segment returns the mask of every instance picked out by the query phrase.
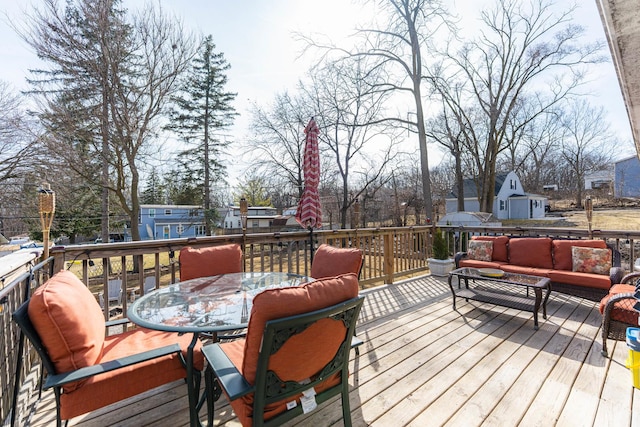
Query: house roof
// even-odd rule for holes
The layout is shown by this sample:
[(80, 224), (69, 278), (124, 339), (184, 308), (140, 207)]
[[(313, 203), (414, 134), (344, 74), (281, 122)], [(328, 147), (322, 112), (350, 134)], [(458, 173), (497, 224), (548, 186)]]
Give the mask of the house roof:
[[(465, 198), (478, 197), (477, 187), (474, 179), (471, 178), (463, 180), (463, 189)], [(494, 195), (498, 194), (508, 175), (508, 173), (502, 173), (500, 174), (496, 174), (495, 181)], [(455, 186), (450, 193), (449, 198), (457, 198), (458, 196)]]

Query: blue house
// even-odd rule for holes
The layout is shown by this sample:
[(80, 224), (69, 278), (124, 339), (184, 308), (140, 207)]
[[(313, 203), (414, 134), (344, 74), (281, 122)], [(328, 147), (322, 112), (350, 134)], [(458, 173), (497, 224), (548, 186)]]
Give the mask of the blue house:
[(640, 197), (640, 161), (637, 156), (634, 156), (615, 162), (614, 167), (614, 196), (617, 198), (629, 197), (636, 198)]
[(139, 231), (142, 240), (163, 239), (206, 236), (203, 207), (194, 205), (141, 205), (139, 217)]
[[(499, 220), (506, 219), (536, 219), (545, 217), (545, 206), (547, 198), (543, 196), (525, 192), (517, 175), (513, 171), (505, 174), (497, 174), (495, 180), (495, 195), (493, 209), (493, 216)], [(478, 196), (478, 189), (475, 183), (471, 178), (463, 180), (464, 202), (465, 212), (480, 212), (480, 207)], [(455, 190), (445, 199), (446, 213), (457, 212), (457, 195)]]

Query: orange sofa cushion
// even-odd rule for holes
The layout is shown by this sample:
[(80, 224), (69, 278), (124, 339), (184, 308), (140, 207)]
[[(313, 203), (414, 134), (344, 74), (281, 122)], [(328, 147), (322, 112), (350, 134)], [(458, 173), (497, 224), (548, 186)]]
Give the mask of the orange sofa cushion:
[[(340, 276), (316, 281), (297, 287), (270, 289), (255, 296), (248, 327), (248, 331), (244, 344), (244, 350), (241, 357), (238, 351), (242, 341), (225, 344), (222, 347), (249, 383), (255, 384), (256, 371), (262, 339), (262, 335), (267, 321), (312, 311), (331, 306), (358, 296), (359, 285), (356, 274), (347, 274)], [(341, 321), (323, 319), (289, 340), (271, 359), (269, 369), (274, 371), (284, 380), (288, 379), (298, 381), (309, 377), (310, 372), (316, 372), (333, 357), (339, 343), (345, 337), (346, 329)], [(243, 425), (251, 425), (253, 394), (231, 402), (233, 408)], [(265, 420), (286, 410), (286, 402), (294, 399), (289, 397), (286, 401), (276, 403), (265, 408)], [(334, 376), (317, 386), (315, 392), (319, 392), (339, 383), (339, 377)], [(291, 348), (297, 349), (293, 355)]]
[(229, 273), (242, 272), (242, 251), (240, 245), (236, 244), (229, 244), (218, 246), (199, 248), (185, 247), (181, 249), (179, 258), (180, 264), (180, 280), (183, 281), (201, 277), (206, 277)]
[(508, 251), (509, 238), (506, 236), (472, 236), (472, 240), (485, 241), (490, 241), (493, 243), (492, 252), (492, 261), (509, 262)]
[(513, 265), (528, 267), (533, 267), (545, 269), (553, 269), (552, 248), (552, 238), (542, 237), (544, 238), (511, 238), (509, 241), (509, 263)]
[[(101, 358), (105, 336), (105, 320), (101, 308), (92, 294), (79, 278), (69, 271), (63, 270), (54, 275), (40, 287), (35, 290), (30, 300), (28, 310), (29, 318), (37, 331), (58, 373), (73, 371), (79, 368), (93, 365)], [(80, 384), (74, 383), (64, 387), (68, 391), (77, 388)]]
[(611, 286), (611, 281), (609, 275), (604, 275), (588, 273), (566, 271), (564, 270), (551, 270), (548, 277), (554, 282), (574, 285), (582, 287), (608, 290)]
[(595, 248), (607, 248), (606, 243), (602, 240), (553, 240), (553, 254), (554, 268), (560, 270), (565, 270), (572, 271), (572, 246)]
[(318, 279), (320, 278), (333, 277), (343, 274), (352, 273), (359, 274), (362, 265), (363, 255), (361, 250), (356, 248), (338, 248), (325, 244), (320, 245), (315, 253), (310, 273), (311, 277)]

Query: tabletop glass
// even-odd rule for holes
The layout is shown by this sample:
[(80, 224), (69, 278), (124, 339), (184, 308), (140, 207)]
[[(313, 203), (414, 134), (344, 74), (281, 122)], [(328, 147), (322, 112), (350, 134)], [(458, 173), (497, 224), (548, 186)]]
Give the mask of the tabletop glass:
[(157, 330), (176, 332), (222, 332), (246, 327), (255, 295), (267, 289), (297, 286), (313, 280), (307, 277), (288, 273), (272, 272), (274, 273), (233, 273), (216, 276), (199, 278), (173, 284), (148, 293), (130, 305), (127, 315), (132, 322), (140, 326)]

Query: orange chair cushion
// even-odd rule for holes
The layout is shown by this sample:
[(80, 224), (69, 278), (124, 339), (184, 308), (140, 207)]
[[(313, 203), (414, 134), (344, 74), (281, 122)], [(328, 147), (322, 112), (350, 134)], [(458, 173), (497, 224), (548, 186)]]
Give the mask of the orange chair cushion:
[[(41, 286), (35, 290), (30, 300), (28, 311), (29, 317), (44, 345), (58, 373), (73, 371), (79, 368), (93, 365), (101, 358), (105, 336), (104, 316), (97, 301), (87, 287), (71, 272), (64, 270), (57, 273)], [(69, 391), (79, 387), (77, 382), (64, 387)]]
[[(242, 355), (239, 351), (242, 341), (238, 341), (221, 345), (224, 350), (249, 383), (255, 384), (256, 370), (264, 329), (267, 321), (309, 312), (334, 305), (358, 296), (359, 287), (357, 277), (354, 273), (312, 282), (298, 287), (270, 289), (258, 294), (254, 299)], [(277, 373), (281, 379), (301, 380), (315, 373), (335, 355), (338, 343), (344, 339), (346, 331), (343, 323), (329, 319), (323, 319), (288, 341), (271, 359), (269, 369)], [(253, 412), (253, 394), (230, 402), (243, 426), (250, 425)], [(286, 402), (282, 401), (268, 406), (265, 410), (265, 420), (286, 410)], [(340, 383), (340, 377), (334, 376), (316, 387), (316, 393)]]
[(489, 241), (493, 242), (492, 255), (492, 261), (508, 262), (508, 250), (509, 238), (506, 236), (472, 236), (472, 240), (483, 241)]
[[(186, 370), (177, 354), (172, 354), (91, 377), (84, 381), (81, 386), (70, 392), (65, 391), (61, 396), (61, 419), (69, 419), (130, 397), (170, 382), (186, 378)], [(144, 328), (137, 328), (122, 334), (110, 336), (105, 339), (103, 356), (99, 362), (102, 363), (172, 344), (179, 343), (184, 357), (186, 358), (187, 348), (192, 338), (192, 334), (179, 335), (175, 333), (169, 333), (149, 330)], [(194, 367), (199, 371), (203, 370), (204, 362), (199, 341), (194, 348)]]
[(342, 274), (351, 273), (359, 274), (363, 258), (363, 254), (361, 250), (356, 248), (338, 248), (325, 244), (321, 244), (318, 248), (314, 255), (313, 261), (310, 274), (313, 278), (320, 279), (318, 278), (334, 277)]
[(602, 240), (553, 240), (553, 254), (554, 268), (558, 270), (563, 270), (572, 271), (572, 246), (595, 248), (607, 248), (606, 243)]
[(509, 241), (509, 263), (513, 265), (528, 267), (534, 267), (546, 269), (553, 269), (552, 248), (552, 238), (542, 237), (544, 238), (511, 238)]
[[(614, 306), (611, 312), (611, 319), (624, 323), (632, 325), (638, 325), (638, 318), (639, 314), (633, 307), (636, 300), (630, 299), (624, 299), (614, 303)], [(635, 286), (626, 284), (617, 284), (612, 286), (608, 294), (600, 301), (599, 308), (600, 313), (604, 314), (605, 307), (610, 298), (617, 294), (626, 293), (634, 293), (636, 289)]]
[(242, 272), (242, 253), (240, 245), (236, 244), (226, 245), (202, 248), (197, 248), (185, 247), (181, 249), (179, 258), (180, 264), (180, 280), (184, 281), (196, 278), (212, 276), (229, 273)]

